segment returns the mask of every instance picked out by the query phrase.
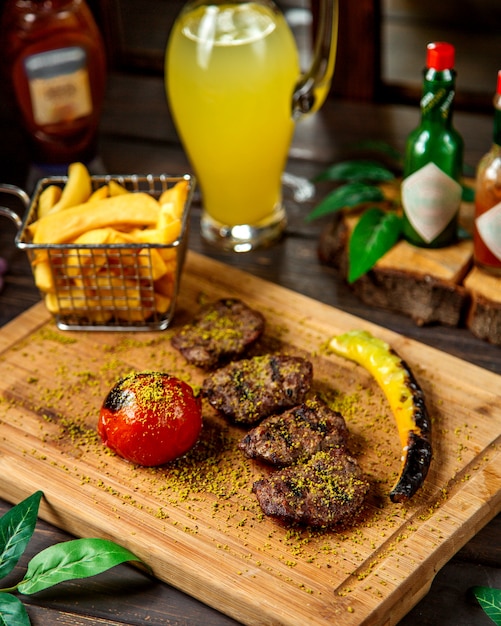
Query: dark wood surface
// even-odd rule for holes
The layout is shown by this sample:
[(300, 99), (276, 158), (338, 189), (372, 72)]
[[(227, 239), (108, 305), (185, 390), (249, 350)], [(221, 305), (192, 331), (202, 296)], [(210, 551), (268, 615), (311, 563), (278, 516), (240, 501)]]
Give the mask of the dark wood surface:
[[(193, 208), (190, 248), (343, 310), (401, 333), (501, 374), (501, 349), (476, 339), (467, 330), (439, 327), (417, 327), (407, 318), (363, 305), (331, 269), (320, 264), (317, 255), (318, 238), (326, 220), (306, 224), (304, 217), (329, 188), (326, 184), (317, 186), (317, 195), (313, 201), (298, 203), (288, 194), (289, 227), (282, 241), (270, 248), (241, 255), (218, 252), (203, 242), (199, 236), (200, 198), (196, 196)], [(33, 626), (52, 624), (75, 626), (100, 624), (108, 626), (122, 624), (152, 626), (156, 624), (222, 626), (236, 622), (167, 585), (151, 579), (129, 566), (120, 566), (96, 578), (64, 584), (25, 600)], [(117, 174), (166, 172), (174, 175), (189, 171), (189, 166), (180, 147), (169, 117), (161, 80), (153, 77), (134, 77), (116, 74), (111, 76), (101, 125), (100, 154), (105, 171)], [(407, 134), (417, 121), (418, 111), (414, 108), (347, 102), (331, 99), (317, 115), (299, 123), (291, 152), (287, 172), (309, 179), (331, 162), (361, 154), (357, 143), (367, 140), (382, 140), (401, 150)], [(400, 626), (428, 625), (480, 626), (492, 623), (471, 597), (469, 590), (472, 585), (501, 586), (501, 518), (499, 514), (457, 553), (438, 573), (427, 596), (400, 622)], [(8, 219), (0, 218), (0, 255), (8, 260), (9, 269), (0, 298), (0, 325), (4, 325), (39, 299), (25, 254), (14, 247), (16, 228)], [(28, 164), (25, 150), (7, 106), (1, 106), (0, 132), (11, 139), (0, 146), (1, 182), (25, 185)], [(456, 123), (465, 140), (467, 164), (473, 168), (490, 143), (492, 120), (490, 116), (462, 113), (456, 115)], [(47, 545), (67, 539), (68, 535), (40, 520), (27, 554), (6, 583), (22, 576), (28, 558)], [(10, 197), (1, 197), (0, 203), (15, 206)], [(0, 501), (0, 515), (11, 505)], [(39, 486), (43, 490), (43, 476)]]

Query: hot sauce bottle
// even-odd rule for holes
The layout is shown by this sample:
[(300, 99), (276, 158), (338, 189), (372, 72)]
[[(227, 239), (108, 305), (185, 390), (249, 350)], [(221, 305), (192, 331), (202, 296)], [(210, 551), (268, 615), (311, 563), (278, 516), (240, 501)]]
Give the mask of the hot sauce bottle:
[(475, 203), (474, 240), (474, 258), (476, 265), (491, 273), (501, 275), (501, 69), (498, 73), (496, 93), (494, 97), (494, 119), (493, 142), (491, 149), (480, 161), (477, 169)]
[(99, 30), (89, 9), (84, 0), (7, 0), (2, 16), (1, 29), (1, 40), (3, 70), (11, 86), (20, 115), (22, 124), (26, 131), (32, 148), (33, 162), (42, 166), (46, 164), (66, 165), (74, 161), (90, 162), (96, 153), (96, 139), (106, 79), (106, 62), (103, 41)]
[(452, 124), (452, 115), (455, 90), (454, 47), (446, 41), (428, 44), (421, 105), (421, 118), (419, 126), (410, 133), (406, 143), (402, 189), (402, 202), (404, 213), (404, 237), (411, 243), (421, 247), (438, 248), (453, 244), (457, 239), (457, 222), (462, 193), (461, 180), (463, 164), (463, 140)]

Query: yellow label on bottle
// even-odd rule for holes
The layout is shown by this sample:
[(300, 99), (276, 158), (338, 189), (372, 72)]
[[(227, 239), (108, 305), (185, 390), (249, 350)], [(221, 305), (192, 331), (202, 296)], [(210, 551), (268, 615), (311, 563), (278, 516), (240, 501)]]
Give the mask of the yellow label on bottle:
[(70, 121), (92, 114), (92, 101), (85, 50), (78, 47), (67, 48), (49, 51), (31, 56), (26, 59), (25, 64), (29, 85), (34, 121), (41, 126)]

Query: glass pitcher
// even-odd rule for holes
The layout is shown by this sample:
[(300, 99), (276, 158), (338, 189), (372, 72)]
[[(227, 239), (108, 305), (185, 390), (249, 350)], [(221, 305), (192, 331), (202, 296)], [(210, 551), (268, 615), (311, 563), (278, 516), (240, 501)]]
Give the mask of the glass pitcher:
[(273, 242), (280, 236), (286, 224), (286, 214), (282, 199), (282, 177), (294, 131), (295, 122), (305, 114), (315, 111), (323, 104), (329, 89), (334, 67), (337, 39), (337, 0), (321, 0), (315, 50), (310, 68), (302, 75), (295, 40), (283, 15), (271, 0), (194, 0), (186, 5), (176, 20), (167, 45), (165, 64), (166, 92), (172, 116), (184, 148), (197, 177), (202, 193), (203, 208), (201, 227), (203, 237), (221, 248), (242, 252)]

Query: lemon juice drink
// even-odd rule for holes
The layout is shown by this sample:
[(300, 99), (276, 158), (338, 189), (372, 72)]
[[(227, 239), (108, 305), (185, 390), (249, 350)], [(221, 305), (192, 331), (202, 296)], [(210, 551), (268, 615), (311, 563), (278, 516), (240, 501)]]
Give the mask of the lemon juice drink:
[(269, 7), (249, 2), (238, 4), (222, 4), (199, 7), (181, 16), (172, 32), (166, 57), (166, 87), (172, 115), (180, 137), (201, 187), (205, 212), (222, 226), (256, 225), (273, 219), (273, 215), (281, 210), (281, 175), (284, 169), (294, 129), (292, 114), (292, 99), (294, 88), (300, 74), (298, 56), (294, 39), (282, 15)]

